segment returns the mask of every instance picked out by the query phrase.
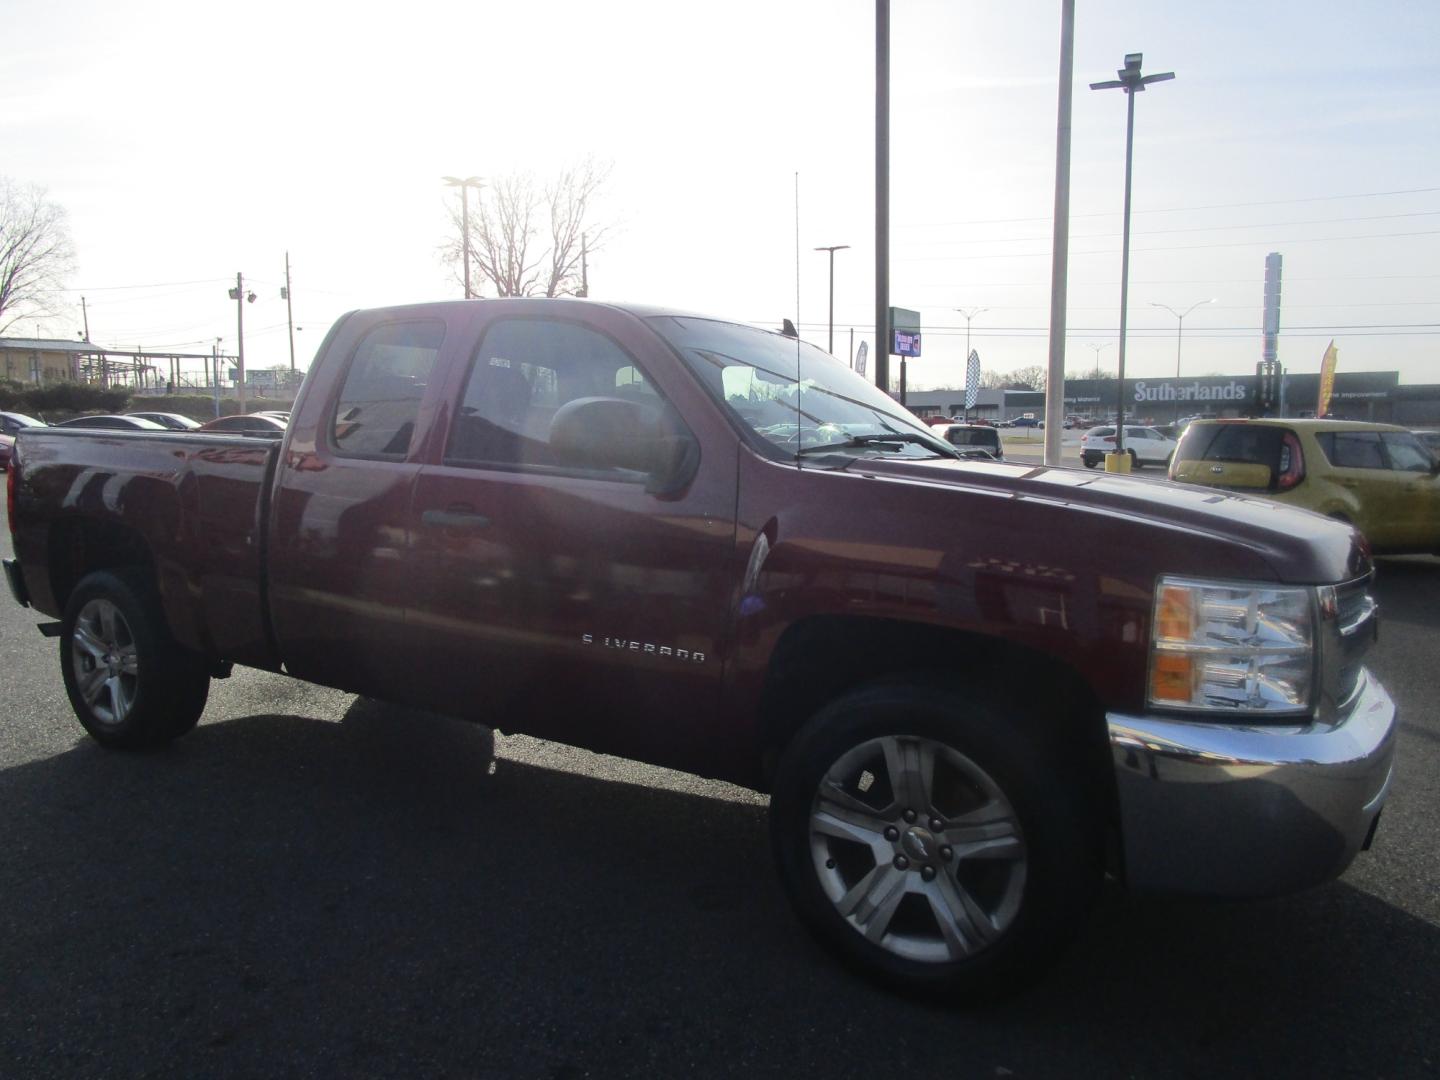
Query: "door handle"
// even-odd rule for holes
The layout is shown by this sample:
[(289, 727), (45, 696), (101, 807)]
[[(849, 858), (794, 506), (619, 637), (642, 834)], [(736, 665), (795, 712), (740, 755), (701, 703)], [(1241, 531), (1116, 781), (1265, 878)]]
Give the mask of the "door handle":
[(433, 509), (423, 511), (421, 517), (422, 523), (428, 526), (467, 530), (476, 530), (489, 526), (489, 518), (476, 512), (470, 504), (453, 504), (443, 510)]

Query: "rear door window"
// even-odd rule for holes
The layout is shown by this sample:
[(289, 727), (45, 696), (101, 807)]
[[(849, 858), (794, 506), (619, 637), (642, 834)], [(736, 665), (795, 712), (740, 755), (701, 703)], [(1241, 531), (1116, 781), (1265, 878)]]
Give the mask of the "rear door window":
[(384, 324), (369, 331), (361, 340), (351, 360), (342, 392), (331, 420), (331, 442), (336, 451), (349, 456), (403, 459), (408, 451), (419, 410), (445, 331), (443, 322), (430, 320)]
[(1387, 464), (1379, 432), (1341, 432), (1324, 432), (1317, 434), (1317, 441), (1325, 455), (1333, 466), (1341, 468), (1386, 469)]

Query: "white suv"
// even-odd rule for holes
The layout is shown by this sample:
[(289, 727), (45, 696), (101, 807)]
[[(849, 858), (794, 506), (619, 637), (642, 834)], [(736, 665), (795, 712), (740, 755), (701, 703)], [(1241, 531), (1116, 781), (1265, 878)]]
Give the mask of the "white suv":
[[(1177, 444), (1175, 440), (1168, 438), (1155, 429), (1147, 427), (1126, 425), (1124, 431), (1124, 450), (1130, 454), (1133, 469), (1148, 464), (1167, 466)], [(1094, 468), (1103, 462), (1105, 454), (1117, 450), (1116, 428), (1113, 424), (1092, 428), (1081, 438), (1081, 456), (1083, 464), (1089, 468)]]

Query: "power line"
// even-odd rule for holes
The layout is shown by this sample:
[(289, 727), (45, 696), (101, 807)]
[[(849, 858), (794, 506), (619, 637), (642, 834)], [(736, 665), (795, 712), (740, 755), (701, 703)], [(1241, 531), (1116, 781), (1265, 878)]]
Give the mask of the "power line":
[[(1319, 196), (1293, 199), (1273, 200), (1151, 209), (1147, 210), (1133, 209), (1131, 215), (1162, 213), (1173, 213), (1280, 205), (1291, 205), (1318, 202), (1440, 192), (1440, 187), (1423, 188), (1344, 195)], [(909, 228), (960, 225), (1015, 223), (1053, 220), (1051, 215), (1001, 219), (979, 219), (945, 222), (909, 223), (899, 226)], [(1071, 215), (1073, 217), (1088, 218), (1117, 216), (1118, 211)]]
[[(1405, 238), (1440, 234), (1440, 230), (1427, 230), (1415, 232), (1287, 239), (1283, 241), (1262, 240), (1225, 242), (1214, 244), (1204, 244), (1158, 247), (1146, 249), (1132, 249), (1132, 254), (1194, 251), (1223, 248), (1273, 246), (1279, 243), (1288, 245), (1368, 239)], [(1004, 253), (960, 255), (896, 257), (893, 262), (935, 262), (969, 260), (1014, 259), (1040, 257), (1051, 258), (1051, 251), (1028, 253)], [(1120, 254), (1114, 250), (1071, 251), (1071, 256), (1095, 256)]]
[(228, 279), (223, 278), (188, 281), (150, 283), (148, 284), (104, 286), (92, 286), (69, 288), (60, 288), (55, 291), (83, 293), (105, 291), (137, 289), (183, 286), (224, 284)]
[[(1342, 223), (1377, 221), (1440, 215), (1440, 210), (1424, 210), (1398, 214), (1309, 220), (1232, 225), (1213, 225), (1151, 230), (1131, 233), (1135, 236), (1156, 236), (1183, 233), (1195, 233), (1282, 228), (1292, 226), (1324, 225)], [(913, 242), (923, 244), (984, 244), (1050, 241), (1050, 236), (1027, 236), (1021, 237), (971, 238), (953, 238)], [(1098, 239), (1119, 236), (1118, 232), (1072, 235), (1072, 239)]]

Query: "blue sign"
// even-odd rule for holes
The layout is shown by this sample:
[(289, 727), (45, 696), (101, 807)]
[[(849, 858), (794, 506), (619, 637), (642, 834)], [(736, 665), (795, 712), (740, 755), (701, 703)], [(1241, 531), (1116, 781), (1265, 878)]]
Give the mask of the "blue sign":
[(921, 353), (921, 333), (904, 331), (897, 329), (893, 331), (893, 341), (892, 354), (907, 357), (919, 357)]

